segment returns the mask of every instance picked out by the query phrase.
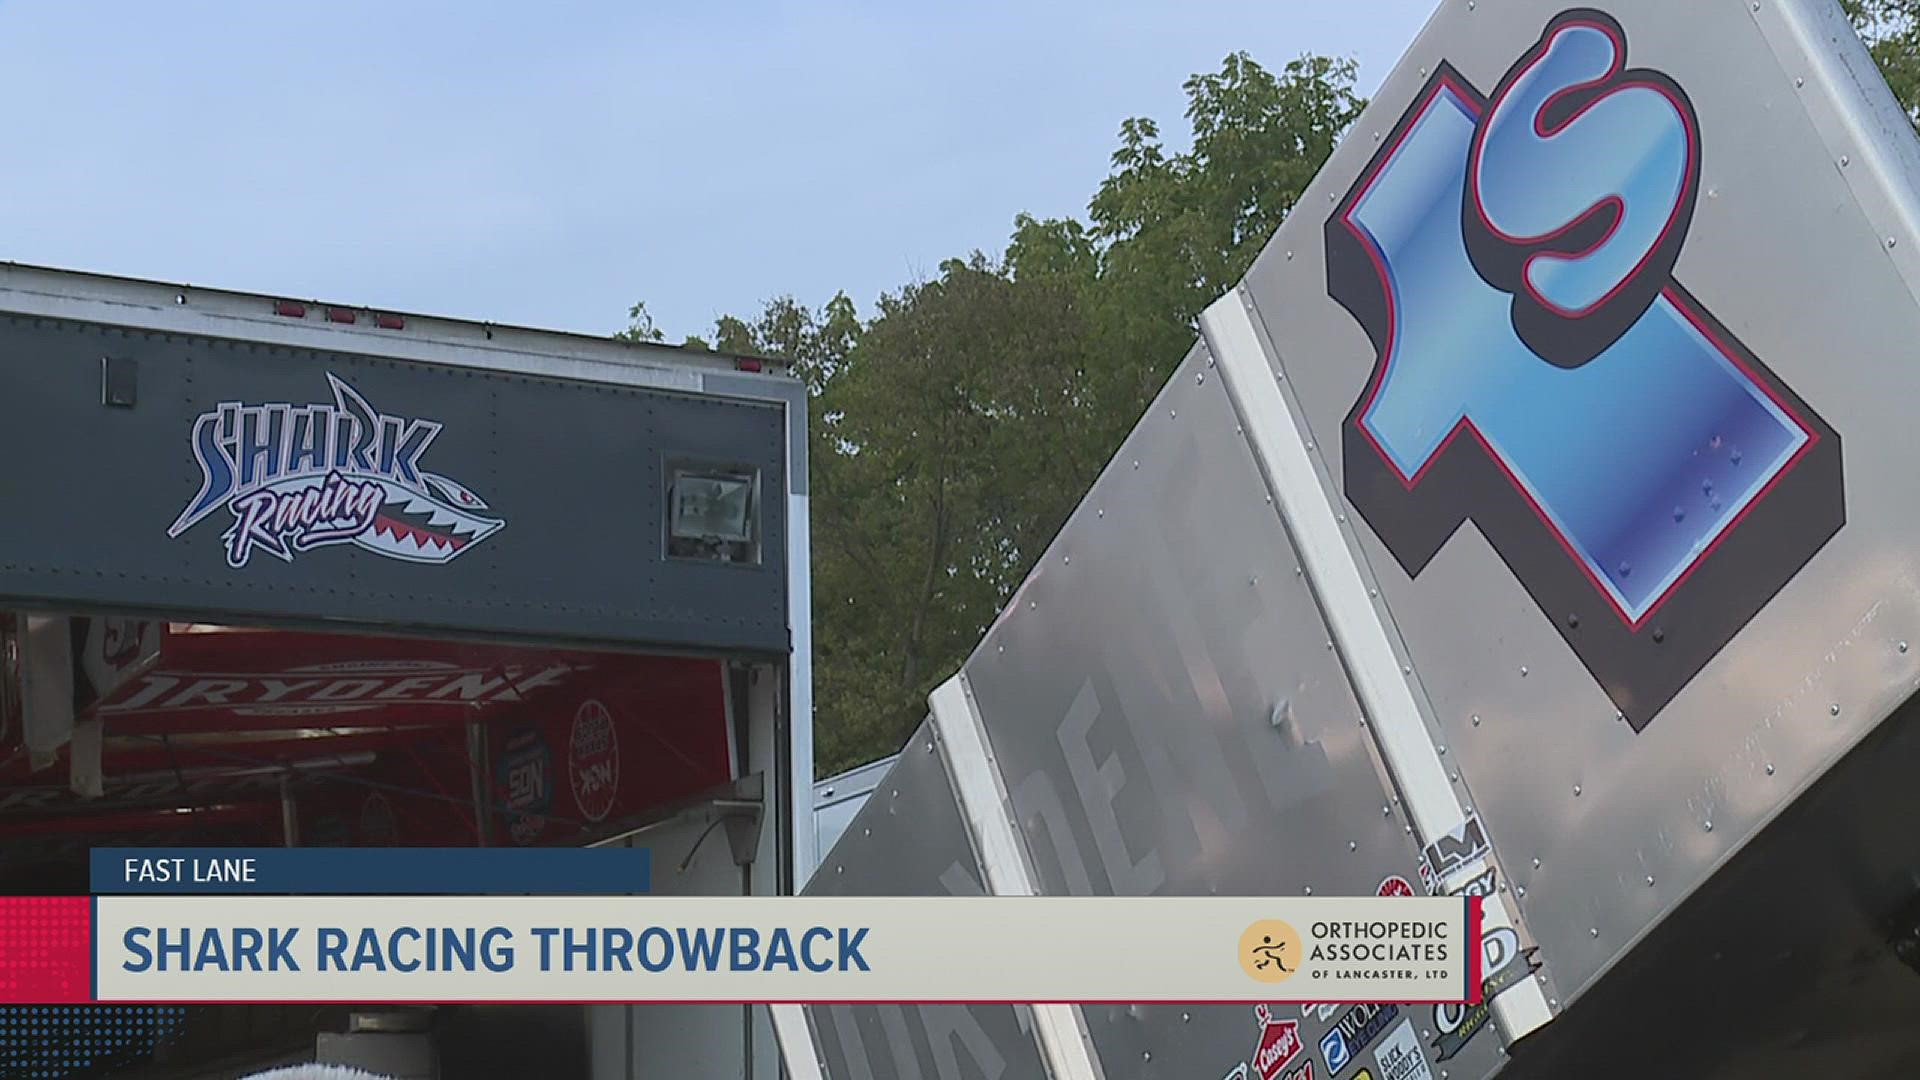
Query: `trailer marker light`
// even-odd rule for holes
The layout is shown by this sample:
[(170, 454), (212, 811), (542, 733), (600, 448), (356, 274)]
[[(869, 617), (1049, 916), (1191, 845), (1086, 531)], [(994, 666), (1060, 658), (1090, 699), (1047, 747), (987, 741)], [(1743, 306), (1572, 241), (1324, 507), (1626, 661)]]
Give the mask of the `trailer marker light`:
[(351, 309), (328, 307), (326, 311), (327, 320), (334, 323), (347, 324), (354, 324), (357, 320), (357, 314)]
[(744, 372), (757, 373), (763, 371), (763, 362), (757, 359), (741, 358), (736, 360), (736, 369)]
[(384, 313), (375, 314), (375, 324), (379, 329), (396, 330), (404, 329), (404, 318), (398, 314)]
[(298, 302), (287, 300), (276, 301), (274, 308), (275, 315), (294, 318), (304, 318), (306, 314), (306, 306)]

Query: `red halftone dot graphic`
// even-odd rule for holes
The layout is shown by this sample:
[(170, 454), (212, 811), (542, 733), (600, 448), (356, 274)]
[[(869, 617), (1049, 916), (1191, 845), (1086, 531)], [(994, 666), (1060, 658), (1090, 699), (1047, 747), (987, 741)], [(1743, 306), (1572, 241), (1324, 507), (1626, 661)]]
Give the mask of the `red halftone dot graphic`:
[(0, 1003), (63, 1004), (90, 1001), (91, 988), (90, 898), (84, 897), (0, 897)]

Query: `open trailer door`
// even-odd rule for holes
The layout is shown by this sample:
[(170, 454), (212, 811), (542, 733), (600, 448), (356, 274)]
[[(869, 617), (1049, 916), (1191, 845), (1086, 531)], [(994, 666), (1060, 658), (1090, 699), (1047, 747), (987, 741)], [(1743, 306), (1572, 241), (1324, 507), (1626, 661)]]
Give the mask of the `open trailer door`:
[[(0, 658), (0, 892), (86, 894), (86, 849), (106, 845), (632, 845), (653, 849), (653, 893), (787, 894), (813, 870), (805, 390), (774, 364), (708, 353), (7, 265), (0, 280)], [(694, 1074), (773, 1076), (777, 1063), (764, 1009), (690, 1007), (582, 1010), (547, 1030), (580, 1060), (568, 1075), (630, 1076), (638, 1051)], [(539, 1043), (524, 1025), (455, 1022), (468, 1076), (504, 1072)], [(170, 1054), (190, 1061), (236, 1049), (235, 1023), (167, 1010)], [(49, 1040), (49, 1062), (93, 1044), (94, 1011), (78, 1009)]]
[[(1920, 144), (1837, 5), (1827, 0), (1609, 0), (1584, 7), (1538, 0), (1447, 0), (1237, 289), (1204, 314), (1201, 338), (954, 681), (933, 694), (933, 720), (824, 861), (818, 890), (939, 891), (943, 858), (884, 847), (889, 810), (958, 799), (953, 860), (996, 892), (1117, 895), (1478, 893), (1488, 900), (1483, 1006), (1094, 1007), (1031, 1028), (1050, 1076), (1293, 1080), (1310, 1077), (1908, 1076), (1920, 1070), (1920, 917), (1916, 908), (1920, 655), (1920, 505), (1911, 476), (1920, 385)], [(1011, 1022), (810, 1009), (802, 1069), (884, 1078), (954, 1075), (954, 1053), (991, 1075), (1020, 1076)]]

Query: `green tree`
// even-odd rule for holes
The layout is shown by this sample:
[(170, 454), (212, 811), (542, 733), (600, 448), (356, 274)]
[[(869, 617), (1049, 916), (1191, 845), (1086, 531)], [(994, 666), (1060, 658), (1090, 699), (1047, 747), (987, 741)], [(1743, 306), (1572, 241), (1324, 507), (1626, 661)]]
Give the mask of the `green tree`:
[[(1123, 122), (1110, 174), (1090, 203), (1088, 220), (1017, 218), (1004, 254), (947, 261), (936, 277), (883, 296), (865, 321), (843, 295), (816, 311), (782, 296), (753, 318), (722, 317), (706, 339), (723, 352), (778, 356), (789, 361), (810, 390), (817, 768), (826, 773), (892, 753), (924, 716), (926, 694), (965, 658), (1193, 341), (1198, 312), (1239, 278), (1300, 196), (1360, 107), (1351, 62), (1305, 56), (1276, 74), (1235, 53), (1217, 71), (1186, 82), (1191, 146), (1169, 150), (1152, 119)], [(641, 304), (635, 306), (627, 338), (663, 340)]]
[(1842, 6), (1868, 46), (1870, 52), (1900, 104), (1905, 108), (1910, 119), (1920, 126), (1920, 0), (1842, 0)]

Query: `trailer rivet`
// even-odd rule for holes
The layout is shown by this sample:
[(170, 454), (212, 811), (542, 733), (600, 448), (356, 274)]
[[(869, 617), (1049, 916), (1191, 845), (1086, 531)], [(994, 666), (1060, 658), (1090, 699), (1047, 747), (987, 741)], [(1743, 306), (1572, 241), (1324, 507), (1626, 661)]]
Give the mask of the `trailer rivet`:
[(1257, 587), (1259, 582), (1258, 575), (1251, 577), (1249, 583), (1251, 587)]
[(863, 828), (863, 836), (870, 836), (871, 832), (870, 828)]
[(1294, 253), (1292, 251), (1288, 251), (1284, 254), (1287, 261), (1292, 261), (1294, 257)]
[(1070, 555), (1063, 555), (1063, 564), (1070, 564), (1071, 560)]
[(1346, 522), (1346, 518), (1344, 514), (1337, 514), (1336, 517), (1337, 523), (1344, 525)]
[(1527, 890), (1525, 886), (1518, 886), (1516, 889), (1516, 893), (1518, 897), (1524, 898)]
[(1587, 927), (1587, 937), (1600, 937), (1600, 928), (1596, 926)]
[(1377, 142), (1380, 140), (1381, 136), (1380, 132), (1376, 131), (1373, 134), (1373, 140)]
[[(1300, 565), (1296, 565), (1295, 570), (1296, 576), (1303, 576), (1303, 569)], [(1269, 497), (1269, 501), (1271, 501), (1271, 497)]]
[(1357, 843), (1349, 840), (1349, 852), (1357, 852)]
[(1529, 673), (1529, 668), (1524, 665), (1520, 667), (1519, 672), (1522, 677), (1526, 677)]
[(1170, 410), (1170, 419), (1177, 419), (1177, 410)]
[(1558, 1003), (1557, 998), (1550, 998), (1549, 1001), (1550, 1008), (1558, 1009)]
[(1753, 0), (1750, 6), (1752, 11), (1758, 12), (1761, 6), (1758, 0)]
[(1453, 783), (1459, 783), (1459, 774), (1456, 770), (1455, 772), (1450, 773), (1450, 781)]
[(1326, 642), (1326, 646), (1329, 651), (1333, 650), (1335, 646), (1333, 640), (1329, 640)]
[(1775, 774), (1775, 767), (1772, 763), (1768, 763), (1765, 767), (1766, 774), (1771, 776)]
[(1846, 167), (1850, 165), (1850, 157), (1844, 154), (1840, 159), (1840, 164), (1842, 167)]
[(1889, 236), (1886, 241), (1886, 246), (1891, 249), (1897, 246), (1897, 237), (1893, 237)]
[(1181, 1015), (1181, 1019), (1184, 1024), (1190, 1021), (1190, 1013), (1184, 1011)]
[(1624, 722), (1625, 720), (1624, 712), (1620, 710), (1616, 710), (1615, 717), (1616, 721)]
[(1423, 1038), (1431, 1038), (1433, 1033), (1429, 1030), (1424, 1030), (1423, 1028), (1422, 1035)]
[(1803, 88), (1805, 84), (1805, 80), (1804, 77), (1796, 77), (1795, 82), (1796, 88)]
[(1205, 377), (1204, 372), (1196, 372), (1196, 385), (1204, 385)]
[(1098, 508), (1095, 515), (1099, 518), (1104, 518), (1104, 508)]
[(1315, 449), (1315, 445), (1312, 441), (1308, 441), (1306, 445), (1307, 450), (1312, 451)]
[(1313, 890), (1311, 886), (1304, 887), (1304, 895), (1310, 896), (1313, 895)]
[(1704, 823), (1704, 830), (1708, 832), (1713, 831), (1713, 823), (1709, 820)]
[(1148, 1061), (1152, 1061), (1152, 1056), (1150, 1051), (1143, 1051), (1143, 1060)]
[(1647, 875), (1646, 882), (1649, 887), (1653, 887), (1655, 884), (1655, 877), (1651, 875)]
[(1405, 834), (1411, 835), (1413, 832), (1411, 825), (1405, 826)]
[(1393, 817), (1393, 807), (1389, 806), (1382, 806), (1380, 809), (1380, 817)]
[(1378, 590), (1376, 589), (1370, 588), (1368, 592), (1369, 598), (1378, 598)]
[(1391, 802), (1395, 805), (1399, 805), (1400, 801), (1400, 797), (1396, 794), (1391, 796)]
[[(1411, 665), (1403, 665), (1402, 671), (1404, 675), (1410, 675), (1412, 670)], [(1444, 753), (1444, 749), (1442, 749), (1441, 753)]]
[(1004, 653), (1005, 649), (1003, 644), (996, 646), (998, 653)]
[(1906, 641), (1900, 641), (1897, 646), (1899, 652), (1903, 654), (1909, 652), (1909, 643)]
[(1419, 70), (1419, 72), (1421, 77), (1426, 77), (1428, 73), (1428, 69), (1423, 65)]
[(176, 293), (175, 302), (178, 305), (185, 305), (187, 302), (187, 296), (183, 293)]
[(1573, 788), (1573, 793), (1575, 797), (1579, 797), (1582, 793), (1582, 787), (1576, 783)]
[(1538, 857), (1532, 858), (1532, 867), (1537, 870), (1541, 868), (1541, 861)]
[(1476, 727), (1480, 726), (1482, 722), (1481, 718), (1478, 714), (1474, 714), (1471, 718), (1472, 725)]
[(1437, 749), (1438, 755), (1444, 756), (1447, 752), (1445, 745), (1438, 745)]
[(1139, 467), (1139, 462), (1137, 459), (1132, 461), (1132, 468), (1137, 470)]
[(1835, 704), (1830, 705), (1830, 715), (1838, 717), (1841, 712), (1841, 708), (1839, 704), (1835, 703)]

